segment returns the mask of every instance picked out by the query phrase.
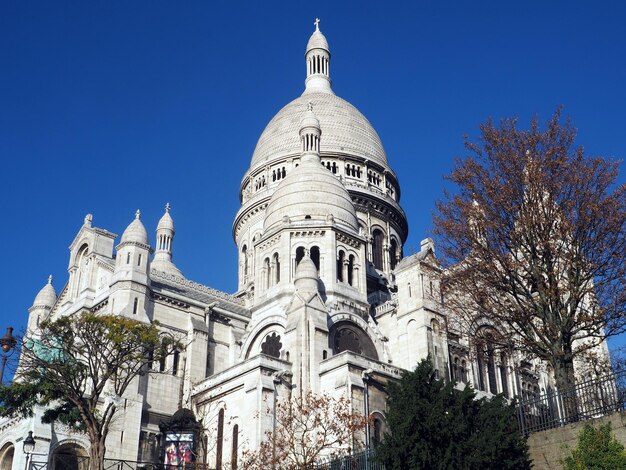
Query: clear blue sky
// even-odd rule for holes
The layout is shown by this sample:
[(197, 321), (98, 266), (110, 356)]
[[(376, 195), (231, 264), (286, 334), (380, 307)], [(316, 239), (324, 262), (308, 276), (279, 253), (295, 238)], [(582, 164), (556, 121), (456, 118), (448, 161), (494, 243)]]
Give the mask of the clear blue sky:
[(410, 236), (404, 251), (410, 254), (429, 233), (435, 200), (441, 197), (444, 174), (450, 170), (454, 157), (463, 154), (463, 135), (476, 135), (478, 125), (489, 117), (519, 116), (525, 124), (535, 112), (543, 121), (561, 104), (579, 129), (579, 140), (590, 154), (626, 157), (626, 8), (622, 2), (343, 2), (107, 1), (51, 1), (5, 0), (0, 3), (0, 103), (1, 211), (0, 330), (10, 325), (23, 329), (30, 304), (51, 273), (58, 292), (67, 280), (68, 247), (88, 212), (94, 215), (94, 225), (121, 234), (139, 207), (154, 245), (154, 229), (168, 200), (177, 227), (173, 259), (188, 278), (231, 293), (236, 289), (236, 251), (230, 232), (238, 206), (238, 188), (261, 131), (278, 109), (301, 93), (305, 76), (303, 53), (317, 15), (332, 51), (331, 71), (335, 92), (358, 107), (376, 127), (402, 186), (402, 204), (410, 222)]

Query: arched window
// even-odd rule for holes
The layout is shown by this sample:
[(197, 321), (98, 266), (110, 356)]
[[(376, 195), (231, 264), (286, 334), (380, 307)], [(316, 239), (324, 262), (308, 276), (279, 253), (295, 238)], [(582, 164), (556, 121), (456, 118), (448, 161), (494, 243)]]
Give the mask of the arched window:
[(180, 358), (180, 352), (176, 349), (173, 353), (173, 358), (172, 375), (176, 376), (178, 373), (179, 364)]
[(248, 273), (248, 262), (247, 249), (247, 245), (244, 244), (242, 248), (241, 253), (243, 265), (243, 273), (244, 277), (247, 277)]
[(384, 235), (382, 231), (378, 229), (375, 229), (372, 234), (372, 256), (374, 265), (376, 269), (383, 270), (383, 249)]
[(384, 434), (384, 422), (381, 415), (375, 412), (374, 417), (372, 424), (373, 429), (372, 436), (372, 443), (375, 449), (381, 442)]
[(476, 347), (479, 384), (480, 390), (489, 392), (493, 394), (498, 394), (496, 358), (496, 344), (495, 337), (496, 331), (487, 327), (477, 332), (478, 340)]
[(238, 460), (238, 439), (239, 429), (236, 423), (233, 428), (232, 440), (231, 455), (231, 470), (237, 470)]
[(391, 240), (390, 247), (389, 252), (390, 250), (389, 256), (390, 254), (390, 266), (392, 270), (395, 269), (397, 262), (397, 243), (396, 241), (393, 237)]
[(370, 337), (356, 324), (349, 322), (339, 322), (333, 327), (329, 336), (330, 345), (335, 355), (345, 351), (350, 351), (357, 354), (378, 360), (378, 354), (374, 344)]
[(347, 281), (350, 286), (354, 286), (354, 271), (355, 257), (354, 255), (350, 255), (348, 260), (348, 264), (347, 277), (348, 277)]
[(344, 281), (343, 274), (343, 268), (345, 256), (344, 250), (340, 250), (338, 255), (337, 262), (337, 279), (340, 283)]
[(129, 251), (127, 254), (126, 263), (126, 264), (130, 264), (131, 254)]
[(501, 353), (500, 370), (502, 388), (502, 392), (505, 397), (509, 398), (508, 381), (508, 372), (507, 370), (508, 362), (505, 352)]
[(476, 347), (477, 361), (477, 369), (478, 381), (477, 386), (478, 390), (485, 391), (484, 372), (484, 359), (483, 344), (479, 343)]
[(278, 252), (273, 255), (274, 273), (274, 283), (277, 284), (280, 282), (280, 264)]
[(487, 335), (486, 338), (487, 342), (486, 346), (487, 360), (487, 367), (490, 391), (493, 395), (498, 393), (497, 386), (496, 373), (495, 358), (494, 347), (491, 335)]
[(319, 273), (320, 267), (320, 252), (319, 247), (315, 246), (311, 248), (310, 253), (311, 260), (313, 261)]
[(133, 314), (137, 314), (138, 306), (138, 298), (135, 297), (134, 299), (133, 308)]
[(297, 266), (304, 256), (305, 251), (304, 247), (298, 247), (296, 250), (296, 266)]
[(263, 273), (265, 277), (265, 287), (267, 288), (271, 286), (271, 273), (270, 262), (269, 258), (265, 258), (264, 263), (264, 273)]
[(218, 416), (217, 432), (216, 453), (216, 470), (222, 470), (222, 465), (223, 443), (224, 413), (224, 409), (220, 409)]

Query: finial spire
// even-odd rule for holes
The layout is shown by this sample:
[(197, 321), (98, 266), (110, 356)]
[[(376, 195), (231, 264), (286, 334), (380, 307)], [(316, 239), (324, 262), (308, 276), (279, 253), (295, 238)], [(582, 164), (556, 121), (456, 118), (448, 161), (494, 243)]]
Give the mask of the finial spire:
[(319, 27), (320, 19), (318, 18), (316, 18), (314, 22), (315, 28), (316, 26), (316, 31), (319, 31)]
[(171, 207), (169, 202), (167, 202), (165, 206), (165, 212), (168, 213), (169, 213)]
[(139, 209), (138, 208), (135, 214), (135, 218), (137, 219), (141, 219), (140, 218), (141, 213)]
[(52, 285), (50, 284), (52, 284), (53, 276), (51, 275), (49, 275), (48, 280), (48, 284)]

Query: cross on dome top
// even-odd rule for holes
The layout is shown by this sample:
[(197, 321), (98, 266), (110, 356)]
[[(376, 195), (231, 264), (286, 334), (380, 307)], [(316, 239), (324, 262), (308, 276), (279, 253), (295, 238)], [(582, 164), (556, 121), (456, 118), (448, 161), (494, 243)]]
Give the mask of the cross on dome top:
[(141, 219), (140, 218), (141, 213), (139, 209), (138, 208), (135, 214), (135, 218), (137, 219)]
[(319, 31), (319, 27), (320, 19), (318, 18), (316, 18), (314, 22), (315, 28), (316, 26), (316, 31)]
[(166, 213), (169, 213), (171, 207), (169, 202), (167, 202), (165, 206), (165, 209)]
[(51, 275), (49, 275), (48, 282), (48, 284), (52, 284), (53, 276)]

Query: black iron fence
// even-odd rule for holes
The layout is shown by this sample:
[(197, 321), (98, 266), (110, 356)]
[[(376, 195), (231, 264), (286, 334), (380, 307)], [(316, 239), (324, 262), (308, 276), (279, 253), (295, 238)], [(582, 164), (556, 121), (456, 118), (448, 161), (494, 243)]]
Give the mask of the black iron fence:
[[(176, 465), (115, 459), (105, 459), (104, 466), (104, 470), (214, 470), (205, 463), (188, 463)], [(28, 466), (28, 470), (88, 470), (89, 466), (89, 458), (72, 455), (57, 454), (48, 461), (44, 462), (36, 461), (31, 461)]]
[(317, 461), (314, 466), (311, 467), (310, 470), (384, 470), (383, 464), (375, 460), (375, 455), (373, 450), (367, 451), (363, 450), (363, 451), (356, 452), (337, 458)]
[(626, 398), (626, 370), (597, 380), (590, 380), (578, 383), (573, 386), (552, 391), (539, 395), (525, 395), (518, 398), (517, 418), (520, 431), (524, 436), (534, 432), (555, 428), (571, 423), (599, 417), (625, 410)]

